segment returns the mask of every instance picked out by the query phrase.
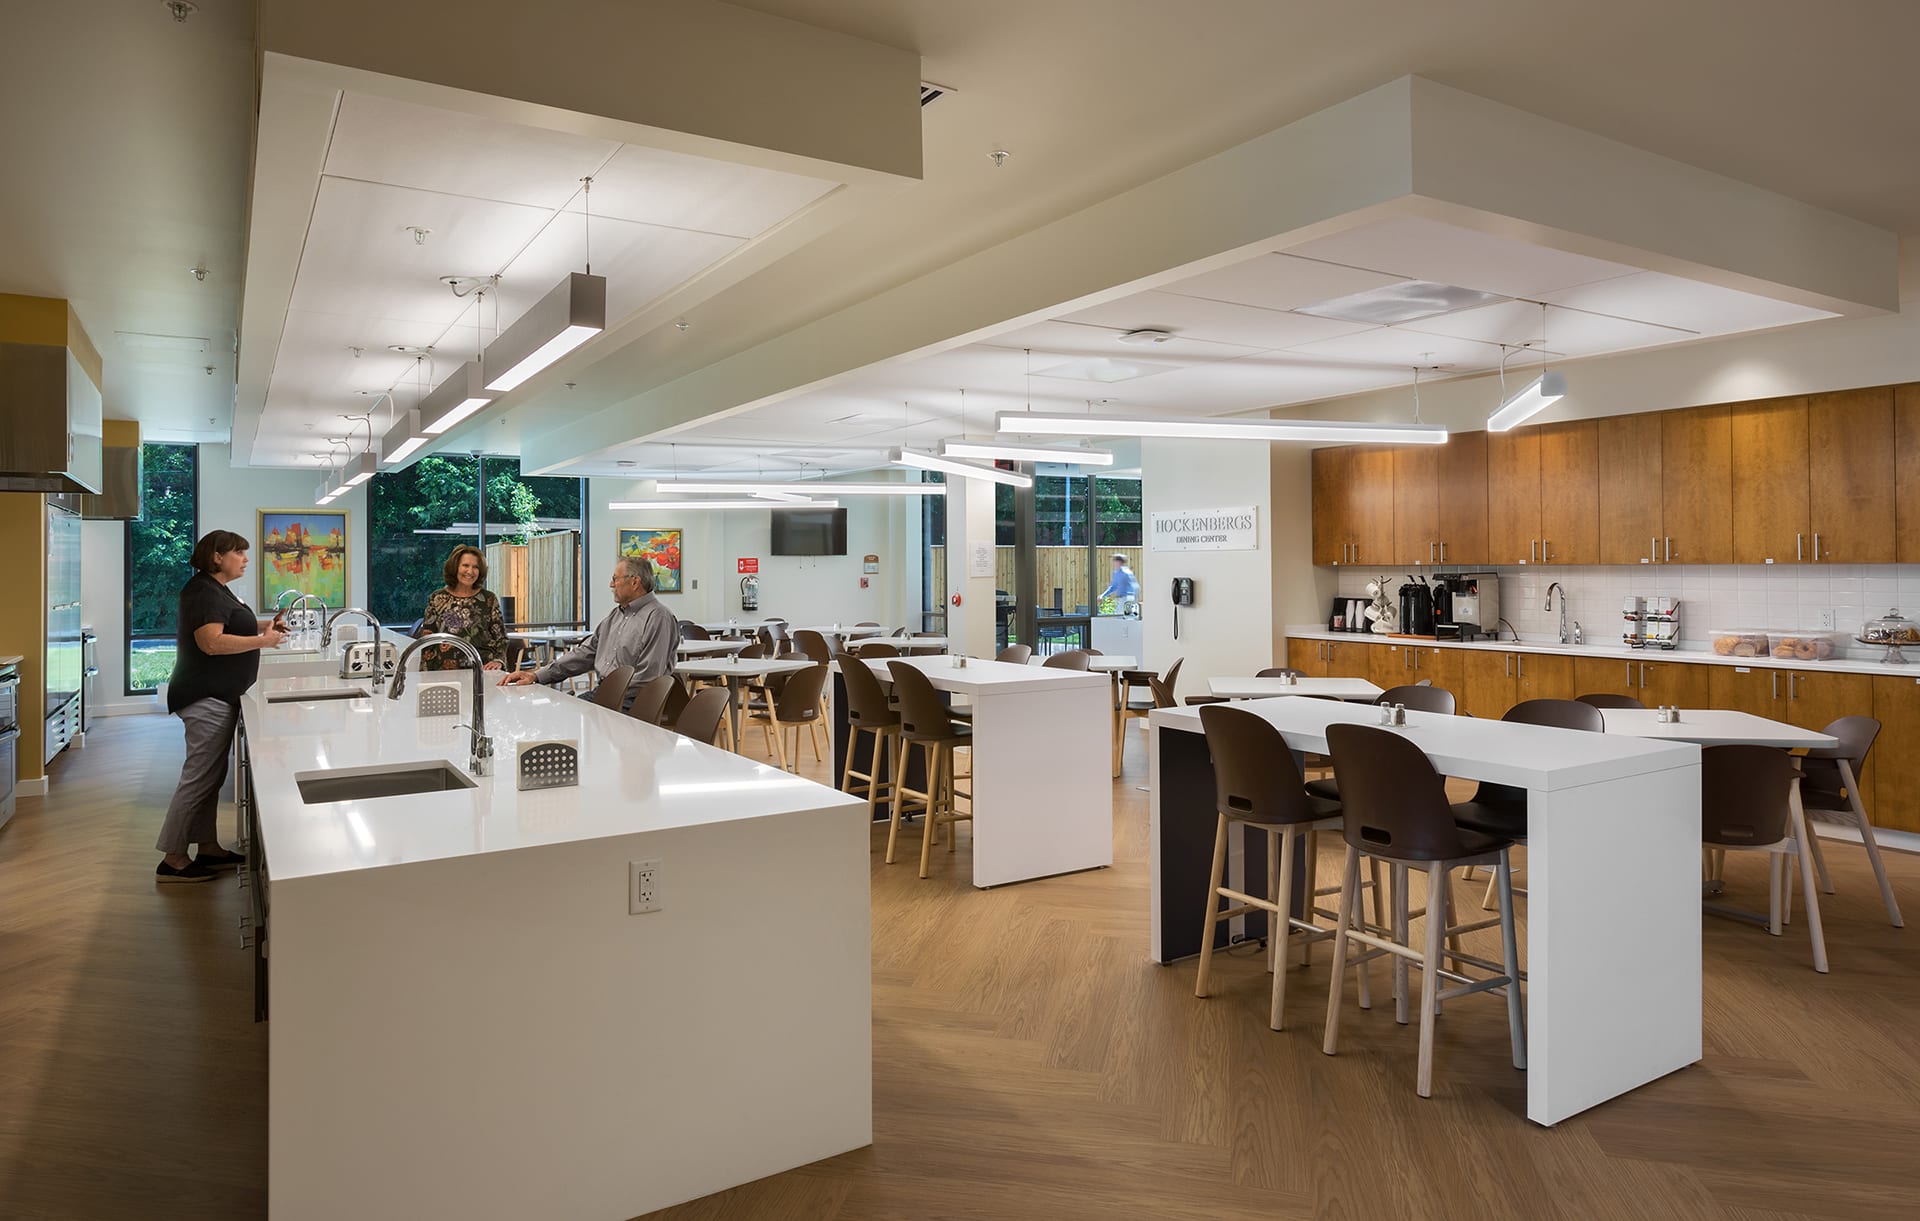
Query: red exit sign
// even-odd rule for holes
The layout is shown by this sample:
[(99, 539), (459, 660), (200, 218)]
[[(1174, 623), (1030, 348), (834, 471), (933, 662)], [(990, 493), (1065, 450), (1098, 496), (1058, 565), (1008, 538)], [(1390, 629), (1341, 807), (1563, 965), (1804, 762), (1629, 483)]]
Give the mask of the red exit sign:
[(759, 559), (755, 557), (742, 557), (737, 559), (737, 574), (757, 574), (759, 570)]

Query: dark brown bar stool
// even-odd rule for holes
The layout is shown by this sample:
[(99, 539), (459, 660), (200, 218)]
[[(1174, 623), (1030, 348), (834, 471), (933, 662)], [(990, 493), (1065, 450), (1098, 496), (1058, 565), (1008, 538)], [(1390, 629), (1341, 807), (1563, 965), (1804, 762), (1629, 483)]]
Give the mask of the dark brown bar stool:
[(939, 643), (917, 643), (920, 641), (940, 637), (942, 633), (926, 631), (916, 631), (904, 647), (904, 655), (913, 656), (938, 655), (947, 647)]
[[(1433, 1025), (1439, 1003), (1480, 991), (1505, 990), (1514, 1068), (1526, 1069), (1526, 1041), (1508, 856), (1512, 840), (1460, 827), (1446, 796), (1444, 779), (1414, 742), (1390, 730), (1365, 725), (1333, 724), (1326, 729), (1331, 753), (1345, 782), (1343, 833), (1347, 847), (1323, 1051), (1335, 1055), (1345, 973), (1352, 941), (1370, 947), (1352, 961), (1361, 965), (1382, 954), (1393, 955), (1397, 1021), (1407, 1019), (1407, 962), (1417, 962), (1423, 967), (1417, 1094), (1432, 1096)], [(1445, 892), (1451, 869), (1469, 864), (1494, 866), (1499, 899), (1503, 962), (1497, 964), (1442, 947), (1448, 928), (1438, 896)], [(1386, 861), (1395, 874), (1393, 936), (1385, 938), (1362, 926), (1357, 918), (1361, 854)], [(1424, 951), (1412, 949), (1407, 931), (1406, 874), (1415, 866), (1425, 867), (1428, 889)], [(1493, 973), (1477, 979), (1462, 973), (1468, 965)], [(1442, 977), (1459, 985), (1441, 990)]]
[(1053, 668), (1077, 671), (1085, 671), (1089, 670), (1090, 654), (1083, 650), (1064, 650), (1050, 655), (1042, 662), (1042, 668)]
[(1620, 694), (1606, 693), (1591, 693), (1577, 696), (1577, 702), (1589, 705), (1597, 709), (1646, 709), (1644, 703), (1635, 697)]
[[(885, 689), (866, 663), (856, 658), (845, 657), (840, 666), (847, 697), (846, 718), (850, 729), (840, 788), (849, 795), (864, 795), (868, 801), (870, 821), (875, 817), (879, 800), (892, 800), (892, 772), (888, 770), (901, 752), (899, 711), (890, 704)], [(862, 732), (874, 735), (867, 773), (856, 770), (855, 761)], [(894, 852), (894, 833), (899, 825), (896, 818), (891, 825), (885, 861), (892, 864)]]
[(703, 641), (712, 639), (711, 633), (699, 624), (684, 620), (679, 623), (681, 639), (691, 641)]
[[(818, 664), (829, 664), (833, 659), (833, 652), (826, 639), (820, 632), (803, 629), (794, 632), (792, 638), (796, 651)], [(823, 717), (831, 715), (824, 684), (821, 699), (821, 710)]]
[(691, 702), (691, 696), (685, 683), (674, 676), (675, 680), (668, 690), (667, 699), (658, 723), (665, 727), (677, 729), (680, 718)]
[(710, 687), (692, 695), (674, 723), (676, 732), (707, 745), (716, 745), (729, 724), (730, 692), (724, 687)]
[(597, 706), (615, 711), (621, 711), (633, 673), (633, 667), (624, 665), (616, 667), (603, 676), (592, 692), (591, 699)]
[[(1701, 796), (1703, 845), (1714, 851), (1759, 851), (1768, 852), (1769, 908), (1766, 926), (1775, 937), (1781, 935), (1783, 919), (1783, 883), (1787, 879), (1788, 858), (1797, 858), (1804, 849), (1791, 804), (1800, 777), (1791, 756), (1779, 749), (1755, 745), (1726, 745), (1704, 748), (1701, 753), (1702, 792)], [(1816, 972), (1827, 972), (1827, 959), (1817, 895), (1811, 892), (1806, 895), (1808, 924)], [(1745, 915), (1710, 903), (1706, 909), (1724, 914)]]
[(900, 656), (900, 647), (893, 643), (874, 640), (858, 643), (856, 647), (856, 652), (859, 657), (885, 659), (894, 658)]
[[(766, 734), (783, 770), (795, 772), (798, 761), (802, 726), (809, 728), (817, 762), (823, 759), (821, 695), (827, 673), (825, 665), (816, 664), (784, 676), (786, 680), (777, 693), (772, 693), (762, 707), (750, 710), (750, 719), (760, 724)], [(789, 755), (785, 734), (791, 728), (793, 745)]]
[[(1811, 816), (1857, 827), (1893, 927), (1904, 927), (1899, 908), (1889, 883), (1873, 831), (1863, 805), (1858, 779), (1864, 768), (1868, 754), (1883, 726), (1872, 717), (1848, 716), (1828, 723), (1823, 732), (1839, 739), (1838, 747), (1810, 749), (1801, 759), (1801, 793), (1803, 808)], [(1824, 894), (1834, 893), (1824, 861), (1819, 835), (1809, 834), (1808, 843)]]
[(641, 685), (632, 702), (626, 709), (627, 715), (649, 724), (660, 724), (669, 699), (671, 689), (679, 687), (679, 680), (672, 673), (654, 678)]
[(994, 660), (1014, 664), (1026, 664), (1031, 660), (1032, 650), (1030, 646), (1023, 644), (1010, 644), (1001, 649)]
[[(972, 813), (958, 810), (958, 799), (964, 797), (971, 803), (971, 793), (958, 790), (955, 777), (954, 750), (970, 744), (972, 728), (954, 723), (938, 692), (923, 673), (906, 662), (890, 661), (888, 665), (900, 714), (901, 744), (895, 763), (891, 825), (889, 832), (889, 863), (902, 814), (911, 805), (917, 805), (925, 817), (919, 877), (927, 878), (930, 850), (942, 826), (946, 826), (950, 853), (957, 845), (957, 822), (972, 820)], [(907, 759), (916, 745), (926, 750), (926, 791), (915, 791), (906, 787)]]
[[(1333, 936), (1333, 930), (1316, 925), (1311, 898), (1303, 904), (1307, 919), (1292, 918), (1294, 859), (1302, 837), (1317, 831), (1340, 828), (1339, 805), (1306, 795), (1290, 749), (1272, 723), (1243, 708), (1230, 705), (1203, 706), (1200, 714), (1216, 780), (1216, 832), (1195, 996), (1208, 995), (1216, 923), (1258, 910), (1269, 914), (1268, 967), (1272, 974), (1269, 1027), (1283, 1030), (1286, 981), (1293, 945), (1306, 946)], [(1230, 831), (1235, 822), (1258, 826), (1268, 833), (1267, 899), (1229, 888), (1224, 884)], [(1312, 871), (1308, 870), (1308, 891), (1313, 890)], [(1231, 906), (1220, 907), (1219, 898), (1226, 898)]]
[[(1384, 691), (1373, 703), (1383, 706), (1403, 705), (1410, 711), (1429, 712), (1444, 715), (1456, 715), (1457, 704), (1454, 693), (1434, 686), (1427, 680), (1421, 684), (1395, 686)], [(1333, 801), (1341, 800), (1337, 767), (1335, 776), (1309, 781), (1306, 787), (1309, 794)]]
[[(1175, 697), (1179, 672), (1184, 663), (1184, 657), (1174, 660), (1164, 675), (1158, 676), (1149, 671), (1123, 671), (1120, 693), (1121, 702), (1116, 705), (1113, 776), (1119, 777), (1124, 757), (1126, 726), (1130, 720), (1144, 720), (1155, 708), (1172, 708), (1178, 703)], [(1146, 686), (1150, 696), (1144, 700), (1129, 697), (1132, 689), (1140, 685)]]

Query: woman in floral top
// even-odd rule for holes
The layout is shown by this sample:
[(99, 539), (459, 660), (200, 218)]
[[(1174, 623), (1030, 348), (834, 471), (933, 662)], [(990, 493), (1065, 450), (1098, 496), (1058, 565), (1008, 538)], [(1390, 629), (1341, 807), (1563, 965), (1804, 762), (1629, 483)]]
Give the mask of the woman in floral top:
[[(430, 595), (422, 618), (421, 633), (442, 632), (465, 639), (479, 653), (487, 670), (504, 669), (507, 640), (499, 600), (484, 587), (487, 568), (482, 553), (474, 546), (460, 545), (451, 552), (444, 566), (446, 587)], [(421, 669), (446, 670), (460, 668), (464, 655), (446, 645), (431, 645), (422, 650)]]

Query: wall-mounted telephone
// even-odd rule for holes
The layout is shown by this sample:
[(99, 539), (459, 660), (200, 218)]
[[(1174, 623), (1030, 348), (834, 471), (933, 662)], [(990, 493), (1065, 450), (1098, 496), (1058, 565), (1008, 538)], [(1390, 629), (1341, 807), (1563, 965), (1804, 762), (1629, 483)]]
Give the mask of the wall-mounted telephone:
[(1173, 638), (1177, 640), (1179, 636), (1179, 607), (1194, 605), (1195, 583), (1192, 578), (1177, 577), (1172, 579), (1171, 592), (1173, 606), (1172, 627)]

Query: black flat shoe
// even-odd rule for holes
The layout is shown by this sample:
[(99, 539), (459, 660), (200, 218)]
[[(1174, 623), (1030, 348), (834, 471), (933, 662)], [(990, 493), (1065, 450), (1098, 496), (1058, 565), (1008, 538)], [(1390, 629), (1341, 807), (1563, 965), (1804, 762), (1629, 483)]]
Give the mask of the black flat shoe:
[(199, 860), (192, 860), (185, 866), (177, 869), (169, 865), (163, 860), (156, 868), (156, 883), (195, 883), (213, 880), (217, 875), (213, 868)]
[(243, 867), (246, 863), (245, 854), (229, 851), (224, 851), (218, 854), (202, 852), (195, 858), (196, 862), (216, 871)]

